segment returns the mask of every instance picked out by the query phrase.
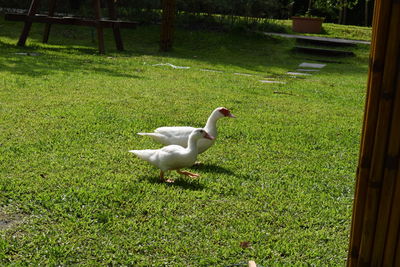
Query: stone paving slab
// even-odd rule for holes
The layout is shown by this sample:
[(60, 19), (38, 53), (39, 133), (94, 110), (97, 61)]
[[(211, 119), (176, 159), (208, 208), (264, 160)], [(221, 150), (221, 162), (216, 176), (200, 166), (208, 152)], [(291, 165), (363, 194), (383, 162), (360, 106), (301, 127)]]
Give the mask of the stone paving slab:
[(296, 72), (317, 72), (321, 70), (318, 69), (296, 69)]
[(312, 75), (308, 73), (294, 72), (288, 72), (285, 74), (296, 76), (307, 76)]
[(265, 83), (281, 84), (285, 84), (287, 83), (283, 81), (269, 80), (260, 80), (260, 82)]
[(316, 68), (320, 69), (325, 67), (326, 65), (327, 64), (311, 63), (304, 62), (300, 64), (299, 63), (299, 67), (308, 68)]

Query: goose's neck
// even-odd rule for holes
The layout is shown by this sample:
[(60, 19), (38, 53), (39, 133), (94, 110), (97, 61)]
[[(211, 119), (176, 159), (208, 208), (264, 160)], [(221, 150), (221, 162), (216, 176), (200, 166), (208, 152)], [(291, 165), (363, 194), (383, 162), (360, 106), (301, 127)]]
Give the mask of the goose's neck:
[(216, 137), (217, 132), (217, 128), (216, 126), (218, 118), (216, 113), (212, 113), (210, 117), (209, 117), (205, 126), (204, 129), (206, 132)]
[(198, 148), (197, 143), (198, 139), (189, 137), (187, 149), (187, 151), (191, 152), (195, 152), (197, 155), (198, 151)]

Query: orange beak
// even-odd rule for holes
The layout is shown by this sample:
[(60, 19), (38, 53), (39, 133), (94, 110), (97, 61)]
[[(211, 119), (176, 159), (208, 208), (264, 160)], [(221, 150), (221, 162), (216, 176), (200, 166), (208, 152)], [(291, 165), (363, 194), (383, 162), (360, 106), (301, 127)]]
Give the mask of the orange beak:
[(215, 137), (207, 133), (205, 133), (205, 135), (203, 137), (210, 140), (214, 140), (215, 138)]

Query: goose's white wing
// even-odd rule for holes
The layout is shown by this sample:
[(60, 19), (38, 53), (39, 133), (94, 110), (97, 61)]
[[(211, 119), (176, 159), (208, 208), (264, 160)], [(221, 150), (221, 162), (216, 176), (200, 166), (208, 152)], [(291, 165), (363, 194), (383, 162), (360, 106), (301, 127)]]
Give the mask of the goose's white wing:
[(183, 147), (187, 147), (188, 141), (189, 136), (194, 129), (197, 129), (193, 127), (160, 127), (155, 130), (154, 133), (137, 133), (140, 135), (144, 135), (152, 137), (154, 140), (162, 144), (167, 145), (179, 145)]

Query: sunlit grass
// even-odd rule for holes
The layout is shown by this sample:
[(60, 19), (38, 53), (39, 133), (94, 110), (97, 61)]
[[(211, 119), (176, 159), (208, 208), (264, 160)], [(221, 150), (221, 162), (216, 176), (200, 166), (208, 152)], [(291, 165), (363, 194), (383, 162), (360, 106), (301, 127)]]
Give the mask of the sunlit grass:
[[(0, 262), (4, 265), (83, 265), (182, 266), (228, 266), (254, 260), (261, 265), (343, 265), (347, 252), (355, 172), (364, 99), (368, 54), (368, 46), (355, 47), (356, 58), (322, 58), (292, 53), (293, 41), (251, 34), (246, 35), (177, 30), (174, 51), (164, 54), (158, 51), (158, 26), (143, 26), (134, 31), (122, 31), (127, 52), (115, 52), (111, 33), (107, 31), (107, 55), (99, 56), (91, 39), (91, 29), (55, 26), (47, 46), (40, 43), (42, 27), (35, 25), (26, 49), (15, 46), (22, 24), (0, 21), (0, 52)], [(189, 179), (172, 172), (166, 175), (177, 180), (174, 185), (157, 183), (158, 170), (128, 153), (130, 149), (158, 148), (157, 144), (135, 133), (169, 125), (203, 126), (210, 112), (219, 105), (229, 108), (238, 118), (219, 120), (219, 137), (215, 146), (198, 157), (205, 165), (193, 169), (201, 175), (200, 179)], [(289, 78), (285, 73), (294, 70), (302, 62), (322, 62), (318, 60), (335, 61), (313, 75), (302, 78)], [(259, 81), (268, 78), (274, 78), (287, 84), (266, 84)], [(160, 63), (169, 63), (190, 69), (174, 69), (168, 66), (153, 66)], [(223, 71), (211, 72), (203, 69)]]

